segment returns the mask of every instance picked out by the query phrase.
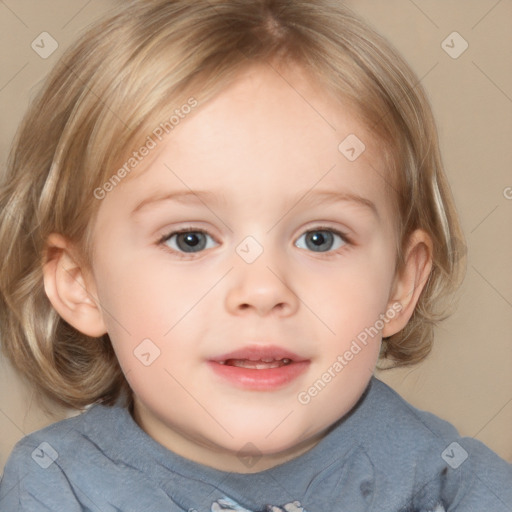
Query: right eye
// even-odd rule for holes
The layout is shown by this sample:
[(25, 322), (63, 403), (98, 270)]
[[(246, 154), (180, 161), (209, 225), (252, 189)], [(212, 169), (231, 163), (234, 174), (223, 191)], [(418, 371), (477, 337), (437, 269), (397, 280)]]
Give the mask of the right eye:
[(164, 236), (160, 241), (161, 244), (165, 244), (171, 249), (179, 253), (196, 253), (213, 247), (217, 244), (210, 235), (204, 231), (200, 230), (190, 230), (186, 230), (176, 231)]

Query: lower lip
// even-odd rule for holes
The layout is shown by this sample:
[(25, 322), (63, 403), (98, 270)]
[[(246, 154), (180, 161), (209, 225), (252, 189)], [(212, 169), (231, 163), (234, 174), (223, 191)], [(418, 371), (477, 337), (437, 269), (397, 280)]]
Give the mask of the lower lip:
[(265, 391), (271, 391), (285, 386), (304, 373), (309, 365), (309, 361), (305, 361), (293, 363), (279, 367), (266, 369), (256, 369), (244, 368), (222, 364), (214, 361), (207, 362), (215, 373), (237, 387), (248, 390)]

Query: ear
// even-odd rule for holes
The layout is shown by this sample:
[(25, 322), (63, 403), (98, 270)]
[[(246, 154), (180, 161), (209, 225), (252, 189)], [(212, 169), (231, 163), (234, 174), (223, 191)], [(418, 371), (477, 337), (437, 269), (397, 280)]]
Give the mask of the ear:
[(43, 275), (45, 292), (57, 313), (68, 323), (84, 334), (93, 337), (99, 337), (107, 332), (97, 297), (95, 285), (92, 276), (86, 272), (85, 265), (81, 264), (78, 251), (66, 238), (59, 234), (53, 233), (47, 238), (45, 257), (43, 264)]
[(388, 337), (398, 332), (404, 328), (412, 316), (420, 295), (428, 280), (432, 266), (433, 245), (430, 236), (423, 230), (417, 229), (410, 235), (408, 244), (404, 258), (405, 263), (402, 269), (395, 276), (392, 287), (388, 304), (389, 309), (393, 304), (400, 303), (402, 309), (385, 326), (382, 333), (383, 337)]

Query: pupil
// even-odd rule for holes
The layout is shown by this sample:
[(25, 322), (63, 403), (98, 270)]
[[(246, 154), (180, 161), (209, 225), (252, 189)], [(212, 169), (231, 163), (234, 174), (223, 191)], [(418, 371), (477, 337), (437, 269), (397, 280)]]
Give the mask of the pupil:
[(191, 246), (196, 246), (199, 242), (198, 237), (194, 234), (186, 234), (185, 237), (186, 243)]
[(318, 252), (329, 250), (331, 245), (333, 241), (333, 236), (331, 232), (325, 231), (318, 231), (316, 232), (312, 232), (306, 237), (306, 242), (311, 242), (311, 245), (307, 244), (311, 250)]
[(206, 245), (205, 239), (203, 235), (199, 233), (183, 233), (177, 236), (177, 244), (182, 252), (192, 252), (203, 249)]
[(325, 242), (324, 237), (322, 234), (316, 234), (312, 236), (312, 239), (316, 246), (317, 245), (321, 245)]

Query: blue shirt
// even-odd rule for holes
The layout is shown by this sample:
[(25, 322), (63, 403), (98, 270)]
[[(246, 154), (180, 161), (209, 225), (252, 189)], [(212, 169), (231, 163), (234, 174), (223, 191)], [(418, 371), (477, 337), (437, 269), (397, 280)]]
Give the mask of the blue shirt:
[(367, 389), (352, 411), (336, 423), (314, 448), (292, 460), (267, 470), (250, 474), (229, 473), (199, 464), (177, 455), (154, 440), (137, 425), (126, 408), (119, 406), (95, 405), (78, 416), (58, 422), (27, 436), (17, 443), (7, 462), (0, 486), (0, 512), (7, 512), (165, 512), (247, 511), (328, 512), (508, 512), (512, 511), (512, 467), (480, 442), (472, 438), (460, 437), (453, 426), (432, 414), (416, 409), (380, 380), (373, 376)]

